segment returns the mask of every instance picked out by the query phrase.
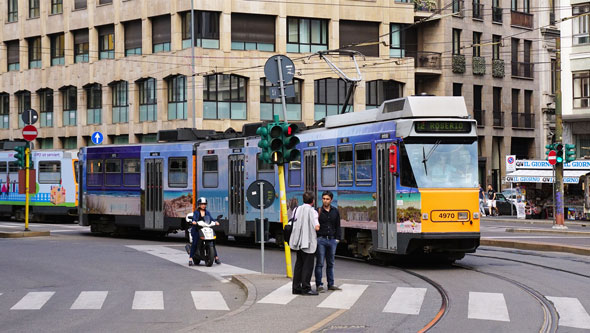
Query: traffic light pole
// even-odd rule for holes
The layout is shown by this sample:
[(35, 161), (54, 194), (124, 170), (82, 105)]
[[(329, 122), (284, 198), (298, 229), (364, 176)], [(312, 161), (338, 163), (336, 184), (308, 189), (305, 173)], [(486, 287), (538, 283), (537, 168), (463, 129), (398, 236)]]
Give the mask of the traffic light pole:
[[(556, 74), (555, 112), (555, 121), (556, 125), (555, 134), (555, 142), (563, 142), (562, 104), (561, 77), (561, 48), (560, 37), (556, 37)], [(555, 164), (555, 211), (554, 213), (555, 217), (555, 223), (554, 228), (563, 229), (567, 228), (564, 224), (564, 199), (563, 195), (564, 191), (563, 174), (564, 162)]]
[(28, 227), (29, 217), (29, 173), (30, 163), (29, 157), (31, 152), (30, 151), (29, 144), (27, 143), (25, 151), (25, 184), (26, 182), (25, 189), (25, 199), (26, 197), (25, 204), (25, 231), (30, 231)]
[[(285, 181), (284, 164), (279, 164), (278, 167), (279, 184), (280, 190), (280, 204), (281, 218), (283, 229), (287, 225), (288, 221), (287, 207), (286, 202), (286, 190)], [(284, 240), (284, 244), (286, 265), (286, 271), (287, 277), (291, 278), (293, 277), (292, 270), (291, 257), (290, 248), (286, 240)]]

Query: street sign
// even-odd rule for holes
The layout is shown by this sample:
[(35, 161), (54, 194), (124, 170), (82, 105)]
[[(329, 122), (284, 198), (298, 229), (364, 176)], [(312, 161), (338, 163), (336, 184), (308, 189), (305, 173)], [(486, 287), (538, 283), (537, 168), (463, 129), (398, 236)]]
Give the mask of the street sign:
[(32, 125), (36, 123), (38, 119), (38, 112), (32, 109), (27, 109), (29, 110), (25, 110), (22, 114), (21, 117), (25, 125)]
[(557, 155), (556, 151), (552, 150), (548, 153), (548, 160), (549, 164), (554, 165), (558, 162), (557, 161), (556, 155)]
[(263, 206), (265, 209), (271, 206), (275, 199), (275, 192), (274, 188), (271, 183), (265, 180), (256, 180), (248, 187), (247, 192), (247, 199), (250, 204), (254, 207), (260, 209), (260, 184), (262, 181), (263, 187)]
[(28, 141), (33, 141), (37, 137), (38, 133), (37, 129), (33, 126), (31, 125), (27, 125), (22, 129), (23, 138)]
[(506, 158), (506, 172), (512, 172), (516, 171), (516, 163), (515, 165), (516, 160), (516, 156), (514, 155), (507, 155)]
[(101, 133), (97, 131), (98, 132), (94, 132), (91, 137), (91, 141), (96, 145), (101, 144), (103, 141), (104, 137)]
[(280, 79), (279, 72), (278, 63), (278, 59), (280, 56), (280, 62), (282, 74), (282, 78), (285, 83), (290, 82), (293, 78), (295, 74), (295, 66), (292, 60), (286, 56), (282, 55), (276, 55), (269, 58), (266, 62), (264, 68), (264, 72), (267, 80), (274, 84), (278, 84)]

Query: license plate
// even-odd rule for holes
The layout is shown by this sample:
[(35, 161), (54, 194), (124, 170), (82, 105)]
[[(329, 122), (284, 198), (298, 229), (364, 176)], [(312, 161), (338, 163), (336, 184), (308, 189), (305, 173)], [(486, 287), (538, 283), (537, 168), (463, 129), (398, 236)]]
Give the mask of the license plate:
[(432, 211), (431, 214), (431, 221), (436, 222), (447, 222), (468, 221), (469, 219), (469, 212), (467, 211)]

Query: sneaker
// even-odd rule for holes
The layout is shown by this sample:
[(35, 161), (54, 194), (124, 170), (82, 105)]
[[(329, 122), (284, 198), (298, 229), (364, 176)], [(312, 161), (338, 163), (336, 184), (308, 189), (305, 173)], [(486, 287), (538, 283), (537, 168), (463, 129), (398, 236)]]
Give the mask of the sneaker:
[(342, 289), (336, 286), (330, 286), (329, 285), (328, 290), (333, 291), (338, 291), (342, 290)]
[(189, 260), (189, 264), (187, 265), (191, 266), (194, 266), (194, 262), (191, 260)]
[(317, 289), (317, 292), (320, 293), (324, 293), (326, 291), (324, 287), (323, 286), (319, 286)]
[(215, 261), (216, 264), (221, 264), (221, 262), (219, 258), (216, 258)]

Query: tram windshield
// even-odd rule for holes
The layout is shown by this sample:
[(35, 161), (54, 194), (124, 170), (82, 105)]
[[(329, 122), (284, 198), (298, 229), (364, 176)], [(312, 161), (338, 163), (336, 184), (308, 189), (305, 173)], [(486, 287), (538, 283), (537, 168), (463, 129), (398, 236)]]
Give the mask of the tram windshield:
[[(416, 184), (418, 188), (478, 188), (477, 141), (473, 138), (446, 138), (409, 138), (404, 141), (405, 149), (402, 149), (402, 167), (409, 162)], [(404, 177), (403, 173), (410, 170), (402, 170), (402, 180)]]

